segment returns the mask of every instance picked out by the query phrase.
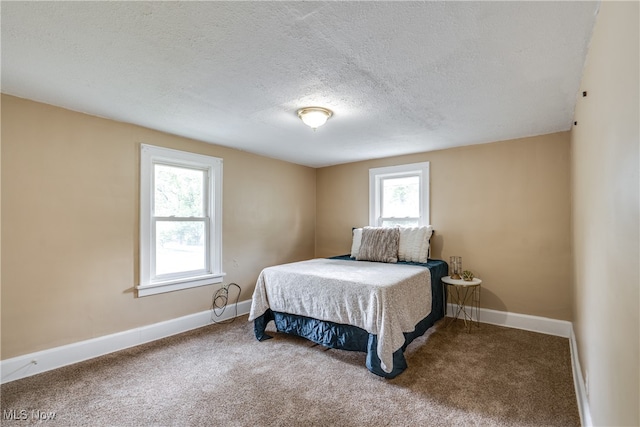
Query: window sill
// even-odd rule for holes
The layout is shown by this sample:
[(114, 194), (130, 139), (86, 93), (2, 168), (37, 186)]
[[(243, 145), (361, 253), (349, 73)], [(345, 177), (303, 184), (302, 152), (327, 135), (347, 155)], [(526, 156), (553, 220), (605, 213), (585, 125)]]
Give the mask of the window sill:
[(180, 290), (192, 288), (214, 284), (222, 282), (225, 273), (220, 273), (218, 274), (214, 274), (192, 278), (160, 282), (149, 284), (136, 286), (138, 297), (142, 297)]

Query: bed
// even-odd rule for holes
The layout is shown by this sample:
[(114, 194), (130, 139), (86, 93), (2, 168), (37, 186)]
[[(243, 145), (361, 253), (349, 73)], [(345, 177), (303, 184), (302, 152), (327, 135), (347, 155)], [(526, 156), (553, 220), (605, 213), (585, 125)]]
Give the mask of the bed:
[[(366, 353), (366, 366), (373, 374), (392, 379), (408, 367), (403, 351), (416, 338), (422, 335), (444, 315), (444, 294), (441, 278), (447, 274), (448, 266), (444, 261), (431, 259), (425, 256), (424, 246), (431, 234), (420, 233), (420, 238), (414, 241), (415, 253), (422, 252), (421, 257), (413, 256), (399, 243), (411, 241), (408, 237), (400, 240), (400, 230), (365, 227), (357, 244), (355, 231), (351, 254), (328, 258), (321, 258), (285, 264), (266, 268), (260, 273), (253, 296), (249, 320), (254, 322), (254, 333), (259, 342), (271, 338), (266, 332), (267, 323), (274, 321), (277, 332), (300, 336), (327, 347)], [(379, 254), (370, 257), (366, 251), (372, 248)]]

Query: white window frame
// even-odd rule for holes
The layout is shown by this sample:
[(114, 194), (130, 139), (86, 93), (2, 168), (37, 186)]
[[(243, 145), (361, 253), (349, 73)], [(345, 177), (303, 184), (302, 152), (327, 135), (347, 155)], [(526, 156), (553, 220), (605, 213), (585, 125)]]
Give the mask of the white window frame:
[[(222, 282), (224, 275), (222, 268), (222, 184), (223, 160), (219, 158), (144, 144), (141, 144), (140, 183), (140, 283), (136, 287), (139, 297), (208, 285)], [(153, 212), (154, 182), (154, 164), (165, 164), (171, 166), (202, 170), (207, 178), (204, 186), (206, 190), (204, 219), (206, 236), (205, 241), (206, 267), (202, 271), (162, 275), (155, 278), (155, 225), (156, 219)], [(203, 221), (202, 217), (194, 220)]]
[(369, 226), (381, 226), (383, 219), (381, 215), (382, 183), (384, 179), (416, 176), (419, 177), (420, 193), (420, 215), (418, 219), (419, 226), (425, 226), (430, 225), (429, 183), (429, 162), (416, 163), (369, 169)]

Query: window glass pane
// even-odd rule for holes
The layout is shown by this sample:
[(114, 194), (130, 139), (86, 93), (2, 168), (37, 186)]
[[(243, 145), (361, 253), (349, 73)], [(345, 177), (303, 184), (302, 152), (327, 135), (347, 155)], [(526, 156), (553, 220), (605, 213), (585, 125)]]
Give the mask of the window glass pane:
[(419, 226), (419, 218), (412, 218), (410, 219), (383, 219), (381, 226), (386, 227), (398, 227), (396, 226), (405, 227), (415, 227)]
[(204, 222), (196, 221), (156, 221), (156, 276), (164, 274), (184, 272), (188, 271), (203, 270), (206, 268), (205, 255), (205, 226)]
[(204, 217), (204, 197), (205, 171), (196, 169), (191, 169), (159, 164), (154, 164), (155, 181), (154, 196), (154, 216), (167, 217), (171, 216), (180, 217)]
[(419, 176), (409, 176), (411, 177), (389, 178), (383, 179), (382, 184), (382, 209), (381, 216), (385, 218), (393, 217), (398, 218), (411, 217), (416, 218), (420, 217)]

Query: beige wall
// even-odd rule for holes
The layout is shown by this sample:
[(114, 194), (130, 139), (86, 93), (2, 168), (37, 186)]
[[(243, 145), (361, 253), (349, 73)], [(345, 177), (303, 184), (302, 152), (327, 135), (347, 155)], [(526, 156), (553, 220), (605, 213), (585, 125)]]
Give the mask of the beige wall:
[(436, 231), (433, 246), (434, 257), (445, 259), (452, 255), (463, 256), (463, 268), (471, 270), (484, 280), (481, 305), (486, 308), (566, 320), (572, 319), (572, 267), (570, 220), (570, 183), (569, 134), (565, 132), (536, 137), (335, 166), (319, 169), (317, 173), (317, 215), (316, 256), (325, 256), (349, 253), (351, 227), (368, 225), (368, 168), (426, 161), (430, 161), (431, 222)]
[(1, 305), (2, 359), (126, 330), (209, 309), (215, 285), (141, 298), (134, 298), (133, 288), (138, 281), (138, 219), (139, 143), (145, 143), (216, 156), (224, 159), (223, 239), (225, 283), (235, 282), (244, 288), (240, 300), (250, 299), (259, 272), (265, 266), (313, 257), (315, 229), (315, 170), (226, 148), (186, 139), (127, 124), (106, 120), (2, 94), (2, 155), (1, 159), (2, 207), (2, 298)]
[(574, 328), (583, 375), (589, 378), (589, 405), (594, 424), (606, 426), (640, 426), (640, 355), (639, 351), (640, 321), (639, 223), (640, 217), (639, 184), (640, 145), (639, 126), (639, 73), (639, 2), (604, 2), (601, 6), (591, 42), (580, 90), (587, 91), (587, 97), (578, 99), (576, 110), (577, 126), (571, 131), (574, 245), (575, 259), (575, 319)]

